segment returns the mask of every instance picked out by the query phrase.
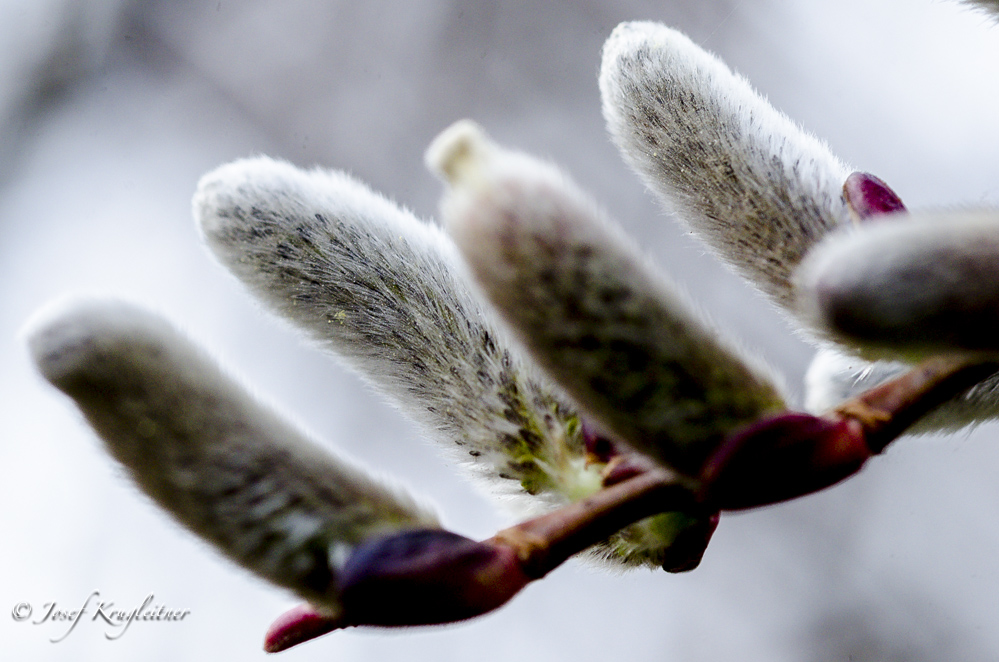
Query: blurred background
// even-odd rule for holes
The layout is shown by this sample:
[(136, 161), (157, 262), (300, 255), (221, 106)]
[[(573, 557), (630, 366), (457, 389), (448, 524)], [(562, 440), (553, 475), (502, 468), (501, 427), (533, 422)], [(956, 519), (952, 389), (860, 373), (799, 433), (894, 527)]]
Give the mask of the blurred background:
[[(341, 367), (304, 346), (295, 333), (262, 312), (201, 246), (190, 215), (190, 198), (200, 174), (234, 158), (263, 152), (298, 164), (344, 168), (424, 216), (433, 216), (441, 187), (422, 165), (422, 151), (436, 132), (460, 117), (475, 117), (498, 140), (560, 162), (608, 208), (713, 318), (778, 367), (796, 393), (812, 352), (762, 299), (725, 271), (662, 212), (625, 167), (603, 130), (596, 79), (601, 43), (621, 20), (653, 19), (678, 27), (748, 77), (775, 105), (825, 140), (843, 160), (886, 179), (911, 207), (999, 205), (999, 27), (959, 3), (936, 0), (589, 0), (525, 3), (508, 0), (325, 0), (0, 0), (0, 414), (5, 426), (0, 441), (0, 632), (5, 660), (257, 661), (266, 626), (296, 600), (230, 564), (151, 505), (104, 453), (69, 402), (34, 373), (17, 333), (33, 310), (70, 292), (113, 293), (161, 310), (261, 393), (332, 445), (398, 477), (436, 502), (450, 528), (481, 538), (509, 523), (404, 420)], [(614, 575), (571, 562), (491, 616), (446, 628), (342, 631), (279, 655), (281, 660), (676, 661), (980, 661), (999, 657), (999, 426), (988, 425), (954, 437), (903, 440), (842, 486), (795, 502), (725, 518), (699, 570), (680, 576), (645, 571)], [(67, 624), (15, 622), (15, 605), (77, 610), (94, 590), (118, 609), (133, 609), (152, 594), (154, 604), (192, 612), (180, 623), (135, 623), (116, 641), (97, 623), (83, 622), (63, 640)]]

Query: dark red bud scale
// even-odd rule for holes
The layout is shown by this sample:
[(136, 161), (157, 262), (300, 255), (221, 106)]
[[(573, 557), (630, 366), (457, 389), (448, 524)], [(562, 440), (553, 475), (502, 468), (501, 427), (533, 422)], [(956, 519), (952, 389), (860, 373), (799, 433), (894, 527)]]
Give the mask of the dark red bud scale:
[(445, 530), (414, 530), (376, 539), (360, 545), (347, 561), (337, 579), (346, 618), (353, 624), (385, 626), (440, 624), (464, 620), (493, 610), (507, 601), (531, 580), (522, 572), (515, 550), (489, 541), (477, 542)]
[(851, 211), (858, 222), (864, 222), (876, 216), (898, 212), (905, 212), (906, 208), (898, 195), (881, 179), (868, 173), (854, 172), (846, 179), (843, 189), (843, 195)]
[(587, 455), (596, 462), (607, 463), (614, 457), (618, 455), (618, 451), (613, 441), (597, 432), (592, 425), (583, 420), (581, 423), (581, 435)]
[(723, 510), (745, 509), (776, 503), (824, 489), (857, 472), (872, 454), (866, 443), (864, 426), (854, 419), (832, 419), (797, 413), (784, 413), (749, 425), (729, 436), (708, 460), (701, 472), (701, 495), (705, 503)]
[(382, 626), (386, 627), (442, 624), (464, 620), (489, 612), (505, 603), (531, 581), (523, 572), (515, 549), (491, 541), (477, 542), (445, 530), (432, 529), (407, 531), (373, 539), (358, 546), (347, 560), (336, 578), (342, 608), (338, 614), (325, 613), (308, 605), (297, 607), (279, 617), (268, 630), (264, 645), (266, 652), (278, 652), (335, 630), (355, 626)]
[(712, 536), (718, 525), (720, 518), (720, 513), (714, 512), (697, 520), (692, 524), (680, 532), (666, 551), (662, 566), (665, 571), (672, 573), (679, 573), (691, 571), (699, 566)]
[(340, 617), (324, 613), (306, 604), (294, 608), (280, 616), (270, 627), (265, 635), (264, 650), (269, 653), (280, 652), (296, 645), (323, 635), (346, 626)]

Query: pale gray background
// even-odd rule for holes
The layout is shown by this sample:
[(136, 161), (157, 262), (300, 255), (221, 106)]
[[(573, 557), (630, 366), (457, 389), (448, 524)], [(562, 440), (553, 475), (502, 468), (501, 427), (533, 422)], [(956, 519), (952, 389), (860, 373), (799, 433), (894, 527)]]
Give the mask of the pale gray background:
[[(0, 638), (4, 660), (256, 660), (266, 626), (296, 600), (235, 568), (144, 500), (104, 453), (66, 400), (34, 374), (16, 333), (42, 303), (70, 291), (119, 293), (165, 312), (262, 393), (332, 444), (404, 480), (439, 504), (450, 527), (472, 536), (487, 536), (506, 523), (405, 421), (341, 368), (300, 345), (292, 331), (267, 318), (199, 244), (188, 206), (198, 176), (221, 162), (256, 153), (344, 168), (427, 216), (433, 215), (441, 187), (422, 167), (422, 150), (435, 133), (458, 117), (475, 117), (499, 140), (557, 160), (598, 197), (720, 324), (731, 329), (798, 384), (811, 352), (756, 295), (721, 269), (663, 215), (626, 169), (603, 131), (596, 80), (600, 46), (617, 21), (653, 18), (678, 27), (748, 76), (771, 101), (827, 141), (842, 158), (889, 181), (912, 207), (999, 203), (999, 28), (956, 3), (933, 0), (588, 0), (575, 2), (222, 0), (0, 0), (0, 418), (0, 529)], [(684, 661), (976, 661), (999, 658), (999, 428), (991, 424), (957, 438), (905, 441), (841, 487), (789, 504), (724, 519), (701, 568), (686, 576), (641, 572), (613, 576), (571, 563), (485, 619), (440, 629), (340, 632), (281, 655), (281, 660)], [(93, 589), (122, 608), (136, 606), (150, 592), (159, 604), (193, 611), (182, 624), (135, 624), (119, 641), (105, 641), (102, 628), (83, 622), (63, 643), (49, 643), (63, 628), (14, 622), (10, 611), (18, 601), (77, 608)]]

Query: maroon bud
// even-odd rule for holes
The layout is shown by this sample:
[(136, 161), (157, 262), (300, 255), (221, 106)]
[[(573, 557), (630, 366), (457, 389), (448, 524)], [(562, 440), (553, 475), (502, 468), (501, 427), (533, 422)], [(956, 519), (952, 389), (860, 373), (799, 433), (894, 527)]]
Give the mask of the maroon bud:
[(611, 458), (602, 472), (602, 483), (604, 487), (608, 487), (653, 470), (659, 466), (656, 462), (645, 456), (631, 453), (627, 455), (616, 455)]
[(723, 510), (746, 509), (780, 502), (817, 491), (834, 484), (858, 471), (872, 454), (866, 443), (864, 429), (860, 422), (850, 419), (835, 420), (797, 413), (786, 413), (754, 423), (730, 435), (707, 461), (701, 473), (701, 496), (705, 503)]
[(290, 610), (278, 618), (271, 626), (265, 635), (264, 650), (269, 653), (274, 653), (282, 651), (345, 626), (343, 619), (339, 616), (321, 612), (317, 610), (310, 605), (304, 604)]
[(593, 427), (585, 421), (581, 421), (581, 430), (583, 442), (587, 454), (597, 462), (606, 463), (618, 454), (615, 444), (608, 438), (599, 434)]
[(667, 550), (662, 566), (665, 571), (672, 573), (688, 572), (699, 566), (711, 538), (719, 523), (719, 513), (715, 512), (707, 516), (701, 517), (685, 528), (681, 530)]
[(530, 581), (521, 568), (515, 550), (506, 546), (472, 540), (444, 530), (415, 530), (392, 535), (367, 542), (358, 547), (348, 559), (338, 576), (338, 585), (346, 618), (351, 624), (387, 626), (423, 625), (455, 622), (483, 614), (504, 604)]
[(843, 188), (844, 197), (851, 210), (861, 222), (880, 215), (907, 211), (899, 196), (881, 179), (868, 173), (854, 172), (847, 178)]

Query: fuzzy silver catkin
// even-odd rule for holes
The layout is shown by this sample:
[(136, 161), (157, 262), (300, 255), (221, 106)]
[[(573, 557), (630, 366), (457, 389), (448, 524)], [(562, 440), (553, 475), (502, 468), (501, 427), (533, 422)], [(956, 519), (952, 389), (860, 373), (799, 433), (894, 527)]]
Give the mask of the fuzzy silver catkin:
[(796, 304), (802, 318), (832, 339), (870, 358), (919, 358), (933, 354), (960, 351), (999, 352), (999, 211), (993, 210), (912, 213), (901, 220), (870, 224), (851, 232), (832, 235), (813, 250), (795, 274)]
[(451, 184), (441, 205), (445, 223), (483, 289), (543, 367), (589, 412), (614, 434), (634, 448), (684, 472), (696, 473), (724, 434), (783, 406), (778, 390), (763, 374), (753, 369), (696, 316), (671, 285), (648, 264), (621, 231), (561, 172), (524, 154), (510, 152), (492, 143), (476, 125), (464, 120), (439, 135), (428, 152), (427, 162)]
[[(805, 406), (807, 411), (816, 414), (825, 413), (843, 402), (898, 376), (910, 369), (912, 365), (896, 361), (869, 361), (843, 352), (833, 347), (826, 347), (819, 350), (808, 369), (805, 379)], [(944, 403), (923, 417), (906, 431), (912, 434), (925, 434), (939, 432), (953, 432), (982, 423), (999, 419), (999, 373), (984, 380), (959, 396)]]
[[(417, 421), (502, 494), (523, 496), (526, 492), (552, 504), (578, 498), (600, 488), (599, 470), (587, 468), (578, 418), (573, 408), (510, 346), (464, 280), (455, 246), (439, 228), (425, 223), (341, 172), (298, 169), (287, 163), (262, 157), (229, 163), (203, 177), (194, 199), (194, 211), (207, 243), (218, 259), (270, 308), (305, 331), (323, 347), (343, 359)], [(536, 509), (538, 499), (527, 499), (520, 503)]]
[(337, 558), (355, 545), (375, 535), (406, 528), (438, 526), (434, 515), (397, 489), (387, 487), (361, 469), (321, 449), (296, 428), (252, 397), (222, 372), (214, 362), (161, 318), (127, 303), (101, 299), (83, 299), (61, 304), (43, 312), (29, 325), (28, 340), (31, 353), (44, 377), (72, 398), (113, 456), (125, 466), (137, 485), (180, 522), (245, 567), (276, 584), (291, 589), (314, 604), (336, 611), (338, 603), (334, 578)]
[(725, 64), (678, 32), (656, 23), (636, 22), (619, 24), (605, 44), (599, 82), (608, 129), (627, 162), (670, 209), (732, 267), (786, 309), (791, 301), (791, 272), (811, 246), (831, 230), (850, 219), (840, 192), (849, 170), (832, 155), (824, 144), (804, 131), (755, 92), (744, 78), (733, 73)]

